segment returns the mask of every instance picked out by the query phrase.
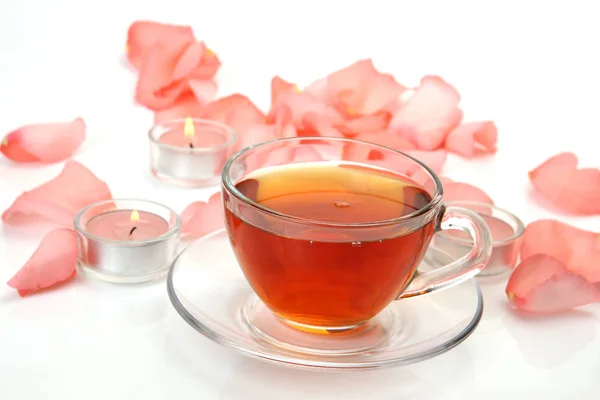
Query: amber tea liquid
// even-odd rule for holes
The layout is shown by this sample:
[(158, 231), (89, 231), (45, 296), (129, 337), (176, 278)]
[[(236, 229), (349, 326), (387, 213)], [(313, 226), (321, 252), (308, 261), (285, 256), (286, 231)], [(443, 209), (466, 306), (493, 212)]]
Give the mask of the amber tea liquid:
[(226, 221), (232, 246), (242, 269), (253, 289), (269, 309), (284, 319), (309, 326), (337, 328), (350, 328), (367, 321), (384, 309), (408, 284), (424, 254), (434, 231), (433, 222), (409, 229), (397, 224), (373, 230), (343, 227), (345, 223), (369, 223), (388, 220), (413, 213), (427, 205), (432, 198), (425, 190), (405, 177), (364, 166), (323, 163), (310, 163), (260, 170), (236, 185), (238, 190), (253, 201), (271, 210), (290, 216), (331, 223), (327, 228), (309, 224), (292, 224), (272, 216), (239, 217), (225, 207)]

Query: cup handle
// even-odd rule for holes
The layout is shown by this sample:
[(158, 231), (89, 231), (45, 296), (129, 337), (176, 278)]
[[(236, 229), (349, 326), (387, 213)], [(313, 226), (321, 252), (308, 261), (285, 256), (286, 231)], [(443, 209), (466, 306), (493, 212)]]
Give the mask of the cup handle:
[(436, 226), (436, 231), (459, 230), (470, 234), (473, 241), (473, 246), (469, 253), (458, 259), (444, 266), (428, 272), (422, 273), (417, 271), (409, 285), (396, 299), (402, 299), (425, 294), (459, 284), (471, 278), (480, 272), (486, 265), (490, 258), (492, 250), (492, 239), (488, 226), (478, 214), (465, 208), (450, 206), (444, 210), (440, 225)]

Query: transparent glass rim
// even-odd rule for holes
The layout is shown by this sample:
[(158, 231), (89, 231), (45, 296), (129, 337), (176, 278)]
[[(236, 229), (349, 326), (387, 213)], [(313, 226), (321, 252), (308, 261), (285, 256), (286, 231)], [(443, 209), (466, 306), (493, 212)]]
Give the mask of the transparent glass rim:
[[(75, 216), (73, 221), (75, 230), (87, 238), (97, 242), (118, 245), (124, 247), (129, 247), (142, 246), (163, 241), (179, 233), (181, 226), (181, 220), (179, 214), (172, 209), (162, 204), (153, 201), (125, 198), (120, 199), (115, 199), (100, 201), (89, 205), (80, 210)], [(174, 217), (174, 223), (169, 222), (169, 230), (161, 235), (151, 239), (126, 241), (105, 238), (89, 233), (83, 225), (81, 219), (86, 212), (95, 207), (118, 202), (128, 202), (151, 205), (162, 208)], [(137, 210), (144, 211), (142, 207), (135, 209)], [(117, 206), (116, 210), (120, 210)]]
[[(443, 188), (440, 180), (435, 172), (429, 167), (417, 159), (407, 154), (389, 147), (353, 139), (332, 137), (314, 136), (302, 136), (304, 137), (281, 138), (249, 146), (240, 150), (227, 160), (223, 168), (222, 175), (222, 183), (227, 191), (243, 202), (254, 208), (273, 216), (304, 224), (312, 225), (338, 227), (377, 227), (401, 223), (422, 215), (426, 214), (435, 208), (441, 202), (443, 194)], [(351, 143), (373, 147), (392, 152), (409, 159), (420, 165), (429, 175), (435, 183), (435, 194), (427, 205), (416, 211), (410, 214), (396, 218), (372, 222), (348, 223), (332, 222), (298, 217), (278, 212), (255, 202), (246, 196), (237, 189), (231, 179), (229, 172), (234, 162), (240, 157), (248, 152), (258, 148), (276, 143), (299, 142), (305, 140), (318, 140), (332, 142)]]
[(159, 141), (160, 137), (164, 135), (164, 133), (159, 136), (158, 131), (164, 128), (168, 133), (170, 125), (185, 124), (186, 118), (178, 118), (164, 121), (154, 125), (148, 132), (149, 141), (163, 149), (184, 154), (210, 154), (233, 147), (237, 139), (237, 136), (234, 130), (229, 126), (216, 121), (198, 118), (191, 118), (194, 126), (201, 125), (208, 126), (220, 129), (226, 133), (227, 137), (227, 142), (215, 146), (205, 147), (183, 148), (183, 147), (166, 144)]
[[(457, 200), (446, 203), (447, 206), (456, 206), (471, 209), (470, 207), (487, 207), (493, 212), (489, 215), (508, 223), (513, 229), (514, 233), (510, 236), (501, 240), (492, 240), (493, 247), (500, 247), (511, 243), (523, 236), (525, 230), (525, 226), (521, 219), (506, 209), (498, 207), (493, 204), (475, 201), (463, 201)], [(470, 240), (458, 237), (452, 237), (452, 240), (466, 244), (470, 244)], [(448, 236), (448, 235), (443, 232), (439, 233)], [(494, 215), (495, 212), (501, 215)]]

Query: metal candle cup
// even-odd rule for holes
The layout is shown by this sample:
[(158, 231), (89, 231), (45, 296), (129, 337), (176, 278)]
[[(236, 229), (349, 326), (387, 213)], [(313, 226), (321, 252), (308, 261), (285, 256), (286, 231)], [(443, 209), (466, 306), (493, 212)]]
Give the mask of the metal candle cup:
[(79, 266), (82, 271), (96, 279), (116, 283), (138, 283), (157, 279), (166, 273), (175, 255), (180, 236), (180, 219), (177, 213), (167, 207), (157, 203), (143, 200), (121, 199), (123, 200), (108, 200), (92, 204), (79, 211), (74, 220), (74, 226), (77, 234)]
[(234, 132), (230, 127), (214, 121), (190, 118), (167, 121), (157, 124), (149, 131), (151, 172), (158, 178), (174, 185), (191, 187), (217, 185), (220, 181), (220, 176), (222, 168), (227, 159), (232, 155), (236, 136)]
[[(446, 205), (466, 208), (479, 214), (487, 224), (492, 235), (492, 255), (487, 265), (477, 276), (493, 276), (514, 269), (517, 265), (521, 239), (524, 233), (525, 227), (522, 221), (514, 214), (490, 204), (478, 202), (462, 201), (447, 202)], [(441, 232), (434, 236), (431, 244), (457, 258), (461, 257), (467, 254), (472, 245), (469, 239), (460, 234)]]

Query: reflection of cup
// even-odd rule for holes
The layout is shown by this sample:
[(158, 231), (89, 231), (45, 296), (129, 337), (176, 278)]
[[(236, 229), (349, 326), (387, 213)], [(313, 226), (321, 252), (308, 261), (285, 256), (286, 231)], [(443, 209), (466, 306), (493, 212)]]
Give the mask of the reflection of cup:
[[(476, 275), (487, 263), (491, 249), (491, 237), (486, 225), (476, 213), (459, 207), (443, 207), (441, 200), (441, 183), (431, 169), (409, 156), (386, 147), (348, 139), (319, 137), (281, 139), (245, 148), (229, 159), (223, 170), (223, 193), (227, 229), (232, 247), (244, 274), (255, 292), (265, 305), (286, 323), (300, 329), (324, 333), (342, 331), (358, 327), (378, 314), (393, 300), (419, 295), (462, 282)], [(448, 230), (460, 230), (471, 234), (474, 245), (464, 257), (434, 271), (418, 272), (417, 268), (434, 233)], [(377, 161), (358, 155), (378, 152)], [(334, 152), (342, 146), (351, 146), (354, 152)], [(288, 157), (283, 162), (281, 153)]]
[[(520, 244), (525, 227), (522, 221), (514, 214), (490, 204), (470, 201), (457, 201), (448, 203), (448, 205), (466, 208), (479, 214), (488, 226), (492, 237), (492, 253), (488, 263), (478, 276), (488, 276), (500, 274), (516, 267), (520, 248)], [(441, 232), (434, 236), (433, 244), (451, 255), (455, 257), (461, 257), (468, 253), (474, 242), (462, 232)]]

